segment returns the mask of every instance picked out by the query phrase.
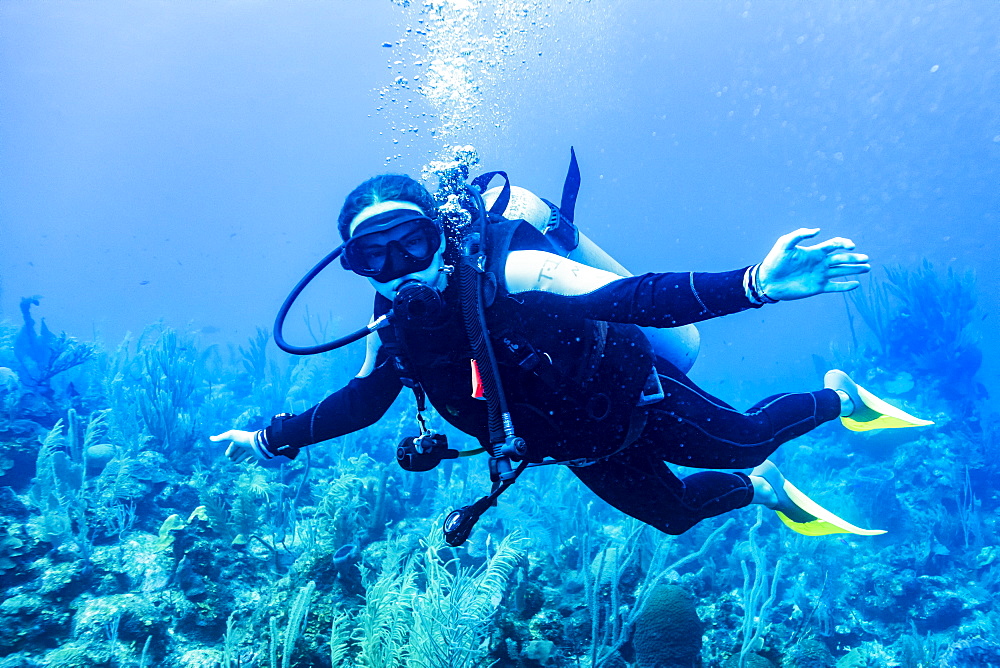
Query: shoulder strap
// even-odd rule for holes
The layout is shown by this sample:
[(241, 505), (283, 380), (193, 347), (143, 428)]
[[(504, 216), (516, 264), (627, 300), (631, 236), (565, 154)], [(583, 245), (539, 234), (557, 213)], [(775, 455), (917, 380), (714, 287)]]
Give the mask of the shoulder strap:
[[(495, 275), (498, 284), (505, 287), (506, 283), (504, 279), (505, 266), (508, 254), (513, 250), (543, 250), (551, 252), (556, 252), (550, 241), (530, 224), (522, 220), (504, 221), (492, 224), (487, 227), (485, 248), (487, 257), (486, 264), (487, 271)], [(515, 248), (515, 237), (518, 244)]]
[[(581, 175), (574, 147), (571, 147), (571, 160), (564, 183), (560, 203), (559, 210), (564, 218), (570, 223), (574, 222), (575, 208), (581, 181)], [(491, 215), (503, 214), (509, 203), (511, 195), (510, 181), (506, 172), (498, 170), (485, 173), (475, 178), (472, 182), (472, 186), (478, 188), (481, 193), (485, 193), (490, 183), (498, 175), (505, 180), (500, 194), (489, 209)]]
[(500, 176), (505, 180), (500, 194), (489, 209), (488, 213), (492, 216), (502, 215), (506, 209), (510, 201), (511, 195), (511, 188), (509, 178), (505, 171), (494, 171), (480, 175), (473, 180), (471, 185), (479, 190), (480, 193), (485, 193), (494, 177)]

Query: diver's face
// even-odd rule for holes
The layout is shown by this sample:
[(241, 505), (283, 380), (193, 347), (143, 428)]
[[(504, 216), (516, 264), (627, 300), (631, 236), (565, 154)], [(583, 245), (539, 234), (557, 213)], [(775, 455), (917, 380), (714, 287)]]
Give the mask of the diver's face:
[[(393, 300), (400, 286), (409, 281), (415, 280), (442, 292), (447, 286), (447, 274), (444, 270), (445, 266), (443, 258), (445, 243), (442, 235), (438, 248), (426, 268), (383, 282), (379, 281), (372, 277), (367, 278), (378, 293), (389, 300)], [(421, 208), (409, 202), (399, 201), (388, 201), (375, 204), (364, 209), (351, 221), (350, 232), (352, 236), (357, 228), (363, 223), (374, 216), (391, 211), (401, 209), (407, 209), (424, 214)]]

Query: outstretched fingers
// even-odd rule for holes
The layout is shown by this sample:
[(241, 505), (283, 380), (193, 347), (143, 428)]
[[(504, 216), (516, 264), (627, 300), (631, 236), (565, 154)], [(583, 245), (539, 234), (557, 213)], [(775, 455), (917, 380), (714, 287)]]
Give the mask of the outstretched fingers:
[(871, 271), (871, 266), (867, 264), (842, 264), (828, 267), (825, 273), (827, 277), (837, 277), (861, 274), (867, 273)]
[(800, 228), (779, 238), (778, 244), (787, 250), (793, 250), (804, 240), (814, 237), (820, 232), (820, 228)]
[(805, 250), (814, 251), (821, 251), (830, 254), (842, 250), (853, 250), (856, 246), (854, 242), (850, 239), (839, 237), (835, 237), (814, 246), (809, 247)]
[[(826, 275), (829, 277), (836, 277), (868, 273), (871, 269), (869, 262), (869, 258), (866, 254), (845, 252), (830, 252), (826, 258)], [(847, 240), (842, 240), (849, 243), (853, 249), (853, 244)]]
[(844, 265), (858, 265), (867, 264), (869, 260), (869, 256), (861, 253), (832, 253), (827, 256), (827, 263), (829, 266)]
[(832, 281), (827, 281), (827, 282), (823, 289), (823, 292), (831, 293), (840, 292), (844, 292), (856, 289), (860, 286), (860, 281), (840, 281), (836, 282)]

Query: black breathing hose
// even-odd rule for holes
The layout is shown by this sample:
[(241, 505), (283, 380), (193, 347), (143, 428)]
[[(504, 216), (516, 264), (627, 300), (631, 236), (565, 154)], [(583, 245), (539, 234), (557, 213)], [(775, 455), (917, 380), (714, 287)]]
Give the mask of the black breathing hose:
[[(462, 297), (462, 314), (475, 358), (481, 362), (478, 367), (488, 405), (488, 429), (491, 444), (496, 451), (505, 441), (507, 436), (503, 418), (508, 412), (501, 382), (495, 366), (495, 359), (487, 330), (481, 282), (482, 276), (480, 265), (483, 245), (486, 241), (487, 213), (480, 193), (470, 186), (465, 186), (476, 207), (479, 229), (471, 234), (479, 245), (474, 254), (472, 248), (464, 248), (458, 276)], [(498, 457), (501, 452), (497, 451), (492, 454)]]
[(283, 351), (298, 355), (310, 355), (322, 353), (342, 347), (363, 338), (388, 322), (388, 314), (379, 318), (369, 325), (338, 339), (322, 344), (311, 346), (293, 346), (285, 341), (283, 334), (283, 327), (285, 319), (292, 305), (307, 285), (324, 269), (343, 252), (344, 245), (341, 245), (325, 257), (302, 278), (285, 300), (279, 311), (274, 324), (273, 335), (275, 342)]

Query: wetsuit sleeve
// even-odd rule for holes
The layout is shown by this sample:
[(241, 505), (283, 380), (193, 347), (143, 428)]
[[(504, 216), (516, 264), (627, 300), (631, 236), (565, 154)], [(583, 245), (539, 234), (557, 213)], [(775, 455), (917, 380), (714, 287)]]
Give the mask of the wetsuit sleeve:
[(535, 251), (522, 251), (509, 254), (506, 269), (508, 294), (519, 301), (535, 304), (551, 313), (570, 313), (597, 320), (658, 327), (676, 327), (759, 307), (748, 299), (745, 281), (748, 268), (719, 273), (651, 273), (640, 276), (622, 277), (546, 253)]
[(275, 452), (284, 446), (302, 447), (357, 431), (375, 423), (383, 416), (398, 395), (402, 386), (395, 368), (388, 356), (380, 355), (379, 363), (368, 375), (354, 378), (343, 388), (335, 392), (315, 406), (300, 414), (282, 421), (280, 435), (275, 435), (273, 427), (268, 427), (266, 435), (269, 450)]

